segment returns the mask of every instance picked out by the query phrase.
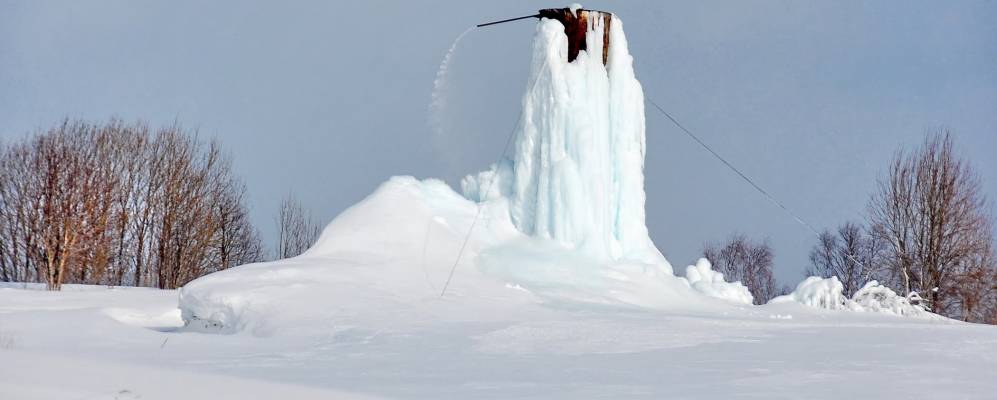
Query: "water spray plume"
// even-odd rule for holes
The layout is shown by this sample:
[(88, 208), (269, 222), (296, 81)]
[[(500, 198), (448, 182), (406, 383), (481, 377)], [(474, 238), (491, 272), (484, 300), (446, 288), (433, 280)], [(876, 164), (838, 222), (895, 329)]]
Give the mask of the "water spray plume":
[(476, 27), (469, 27), (459, 35), (457, 37), (449, 48), (440, 64), (433, 83), (433, 90), (431, 96), (431, 102), (429, 107), (430, 115), (429, 121), (434, 133), (437, 137), (437, 142), (446, 132), (445, 123), (447, 104), (448, 72), (453, 55), (462, 39)]

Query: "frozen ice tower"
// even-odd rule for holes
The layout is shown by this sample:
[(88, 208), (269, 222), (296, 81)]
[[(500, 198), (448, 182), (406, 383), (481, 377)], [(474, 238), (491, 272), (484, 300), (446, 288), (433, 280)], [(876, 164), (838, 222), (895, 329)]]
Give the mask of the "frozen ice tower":
[[(522, 102), (523, 112), (514, 143), (513, 154), (494, 169), (463, 181), (464, 194), (477, 201), (498, 196), (508, 197), (510, 217), (519, 231), (535, 237), (554, 240), (600, 259), (641, 261), (656, 264), (667, 263), (650, 240), (645, 223), (645, 195), (643, 185), (643, 167), (645, 151), (644, 99), (641, 86), (635, 77), (622, 24), (618, 17), (594, 11), (583, 11), (574, 6), (568, 12), (579, 16), (587, 45), (570, 61), (569, 39), (572, 29), (556, 19), (542, 18), (537, 27), (533, 48), (531, 72)], [(490, 181), (497, 178), (497, 186)]]

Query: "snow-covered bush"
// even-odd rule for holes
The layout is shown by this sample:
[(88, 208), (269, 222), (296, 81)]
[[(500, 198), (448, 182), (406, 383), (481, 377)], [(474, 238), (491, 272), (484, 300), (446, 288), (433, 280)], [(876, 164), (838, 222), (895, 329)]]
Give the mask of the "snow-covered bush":
[(705, 295), (712, 297), (719, 298), (738, 303), (749, 304), (753, 303), (753, 297), (748, 288), (739, 282), (726, 282), (722, 273), (712, 270), (712, 266), (708, 259), (704, 258), (700, 258), (695, 265), (687, 266), (685, 279), (691, 287)]
[(843, 285), (836, 277), (824, 278), (813, 276), (807, 278), (799, 284), (797, 286), (794, 291), (789, 294), (773, 298), (769, 303), (797, 302), (812, 307), (832, 310), (847, 309), (847, 299), (843, 294)]
[(910, 296), (904, 297), (897, 294), (892, 290), (874, 280), (867, 283), (859, 290), (855, 294), (852, 299), (852, 306), (862, 311), (880, 312), (906, 316), (923, 316), (931, 314), (924, 307), (921, 302), (913, 300), (921, 298), (916, 292), (912, 292)]
[(929, 317), (934, 315), (925, 309), (917, 293), (911, 293), (908, 297), (900, 296), (890, 289), (874, 280), (867, 283), (849, 299), (843, 295), (843, 284), (835, 277), (826, 278), (816, 277), (809, 277), (799, 284), (792, 293), (772, 299), (769, 303), (797, 302), (812, 307), (831, 310), (847, 310), (863, 312), (873, 312), (886, 313), (903, 316)]

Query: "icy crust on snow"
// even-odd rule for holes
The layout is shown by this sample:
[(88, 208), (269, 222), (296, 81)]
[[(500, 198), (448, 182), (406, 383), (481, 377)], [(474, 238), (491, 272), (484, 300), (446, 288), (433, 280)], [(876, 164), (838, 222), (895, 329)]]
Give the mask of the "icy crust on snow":
[(700, 258), (695, 265), (687, 266), (685, 278), (691, 287), (697, 291), (707, 296), (718, 298), (742, 304), (753, 304), (753, 297), (748, 288), (739, 282), (726, 282), (722, 273), (712, 270), (712, 264), (705, 258)]
[(607, 64), (603, 65), (602, 46), (590, 46), (571, 62), (567, 61), (568, 44), (563, 25), (559, 21), (544, 19), (538, 24), (533, 46), (532, 66), (522, 104), (522, 116), (516, 135), (513, 154), (487, 171), (465, 178), (461, 185), (465, 196), (475, 201), (508, 198), (512, 223), (522, 232), (533, 237), (553, 240), (597, 260), (606, 261), (624, 260), (656, 265), (670, 273), (671, 267), (650, 240), (645, 223), (645, 201), (643, 169), (645, 147), (644, 100), (641, 86), (635, 77), (622, 22), (613, 15), (608, 33), (602, 18), (590, 18), (586, 39), (588, 43), (602, 43), (604, 35), (610, 35)]
[(849, 299), (843, 293), (843, 286), (837, 277), (824, 278), (812, 276), (800, 283), (792, 293), (774, 298), (768, 304), (795, 302), (816, 308), (831, 310), (844, 310), (862, 312), (872, 312), (892, 314), (900, 316), (931, 318), (943, 318), (928, 311), (921, 305), (912, 303), (911, 299), (898, 295), (892, 290), (874, 280), (867, 283)]

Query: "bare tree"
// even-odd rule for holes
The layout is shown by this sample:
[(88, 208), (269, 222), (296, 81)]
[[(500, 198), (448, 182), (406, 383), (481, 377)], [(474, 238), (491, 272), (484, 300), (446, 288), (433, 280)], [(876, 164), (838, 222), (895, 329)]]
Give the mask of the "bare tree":
[(952, 288), (950, 292), (952, 305), (949, 310), (959, 310), (960, 314), (950, 315), (966, 321), (997, 324), (997, 297), (997, 269), (994, 268), (995, 264), (993, 251), (984, 251), (973, 255), (983, 259), (971, 259), (954, 275)]
[(40, 174), (41, 186), (36, 210), (38, 218), (33, 219), (33, 230), (39, 235), (47, 286), (51, 290), (59, 290), (67, 277), (67, 270), (76, 267), (82, 270), (86, 267), (73, 261), (81, 261), (83, 241), (87, 235), (86, 229), (92, 226), (91, 215), (88, 209), (91, 195), (88, 191), (92, 189), (96, 180), (92, 160), (93, 153), (79, 148), (80, 143), (92, 138), (92, 127), (84, 123), (67, 121), (44, 136), (36, 138), (35, 145), (36, 149), (34, 163)]
[[(967, 297), (958, 293), (967, 289), (965, 279), (983, 279), (990, 274), (975, 271), (993, 271), (992, 245), (993, 241), (989, 203), (982, 193), (980, 179), (969, 163), (955, 154), (953, 139), (947, 130), (927, 135), (921, 147), (911, 152), (901, 151), (896, 153), (887, 177), (879, 182), (879, 188), (870, 199), (869, 208), (873, 232), (888, 245), (884, 262), (890, 272), (899, 283), (898, 289), (908, 292), (916, 291), (929, 302), (932, 311), (949, 316), (973, 319), (968, 308), (976, 307), (958, 299)], [(980, 291), (989, 285), (981, 284)]]
[(810, 265), (805, 272), (807, 276), (836, 277), (842, 282), (844, 289), (844, 294), (849, 297), (865, 283), (873, 279), (881, 279), (876, 268), (883, 250), (883, 242), (873, 235), (869, 235), (862, 227), (855, 223), (849, 222), (838, 227), (837, 232), (824, 231), (820, 236), (819, 241), (811, 250), (809, 255)]
[(724, 274), (725, 279), (729, 281), (739, 281), (747, 287), (752, 294), (756, 304), (762, 304), (779, 294), (772, 272), (774, 254), (767, 240), (755, 244), (742, 234), (734, 234), (722, 245), (708, 244), (704, 246), (703, 256), (711, 262), (715, 270)]
[(114, 120), (108, 128), (115, 131), (116, 147), (117, 151), (114, 158), (119, 164), (119, 184), (116, 190), (115, 203), (111, 223), (114, 234), (114, 256), (107, 283), (117, 285), (124, 285), (126, 277), (129, 273), (133, 274), (132, 281), (135, 286), (140, 286), (142, 244), (146, 239), (144, 232), (135, 228), (139, 225), (148, 227), (148, 215), (142, 215), (142, 211), (149, 208), (149, 198), (144, 196), (148, 180), (149, 147), (150, 137), (148, 125), (140, 121), (128, 127)]
[(294, 196), (290, 194), (283, 199), (277, 218), (279, 236), (276, 251), (276, 258), (281, 259), (290, 258), (299, 255), (309, 248), (318, 238), (321, 232), (321, 226), (301, 204)]
[[(985, 314), (989, 314), (985, 318), (984, 322), (991, 324), (997, 325), (997, 296), (991, 299), (991, 303), (989, 305), (989, 311), (985, 311)], [(992, 272), (990, 280), (991, 284), (991, 290), (997, 292), (997, 267)]]
[(265, 257), (262, 243), (258, 230), (250, 223), (248, 211), (243, 205), (243, 198), (245, 194), (245, 187), (240, 181), (230, 180), (221, 186), (213, 208), (219, 225), (214, 238), (218, 259), (216, 263), (219, 269), (225, 269), (244, 264), (262, 261)]
[(0, 154), (0, 269), (4, 281), (35, 281), (41, 278), (36, 274), (40, 271), (34, 264), (37, 240), (31, 225), (38, 188), (36, 179), (27, 179), (33, 169), (31, 153), (27, 144), (21, 143), (2, 147), (2, 154)]

